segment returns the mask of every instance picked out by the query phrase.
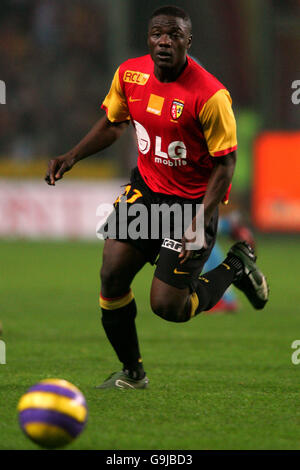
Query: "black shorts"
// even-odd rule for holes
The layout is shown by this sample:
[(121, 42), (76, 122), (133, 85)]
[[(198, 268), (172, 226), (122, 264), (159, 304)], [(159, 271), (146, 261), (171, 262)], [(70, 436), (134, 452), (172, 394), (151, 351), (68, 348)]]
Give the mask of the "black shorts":
[[(214, 213), (208, 226), (205, 230), (205, 239), (207, 247), (193, 252), (191, 257), (183, 265), (179, 264), (179, 255), (182, 247), (181, 240), (171, 221), (170, 232), (166, 237), (162, 226), (164, 222), (159, 218), (159, 231), (153, 231), (153, 222), (151, 226), (151, 209), (165, 204), (169, 207), (176, 205), (181, 207), (185, 204), (190, 204), (193, 217), (198, 209), (197, 205), (201, 204), (203, 197), (193, 200), (154, 192), (147, 186), (140, 174), (138, 168), (133, 168), (130, 181), (124, 192), (114, 203), (114, 210), (100, 230), (104, 238), (113, 238), (123, 242), (129, 243), (142, 252), (145, 257), (146, 261), (156, 265), (155, 276), (164, 282), (178, 288), (184, 288), (189, 287), (193, 292), (195, 282), (201, 273), (204, 265), (209, 257), (216, 240), (218, 221), (218, 208)], [(138, 222), (138, 217), (129, 213), (136, 210), (138, 214), (140, 206), (146, 207), (148, 218), (141, 228)], [(141, 236), (132, 233), (129, 228), (133, 222)], [(113, 235), (109, 227), (116, 226)]]

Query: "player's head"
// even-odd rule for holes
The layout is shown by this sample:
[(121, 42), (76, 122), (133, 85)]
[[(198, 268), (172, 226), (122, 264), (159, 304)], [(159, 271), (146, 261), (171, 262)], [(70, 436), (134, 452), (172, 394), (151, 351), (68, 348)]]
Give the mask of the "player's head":
[(185, 24), (185, 26), (190, 36), (192, 33), (192, 24), (191, 19), (188, 13), (181, 8), (180, 8), (176, 6), (168, 5), (170, 6), (163, 6), (158, 8), (154, 11), (150, 17), (149, 22), (149, 26), (153, 19), (159, 16), (169, 16), (175, 18), (181, 18)]
[(164, 6), (155, 10), (150, 17), (148, 31), (148, 45), (151, 56), (156, 65), (160, 67), (171, 68), (176, 66), (177, 64), (185, 62), (187, 52), (191, 45), (192, 39), (192, 25), (190, 17), (183, 9), (175, 6)]

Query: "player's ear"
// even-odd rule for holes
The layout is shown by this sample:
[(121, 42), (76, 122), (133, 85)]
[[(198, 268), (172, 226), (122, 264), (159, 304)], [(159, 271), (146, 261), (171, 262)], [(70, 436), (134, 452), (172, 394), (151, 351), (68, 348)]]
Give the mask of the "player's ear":
[(188, 44), (187, 48), (189, 49), (191, 47), (192, 43), (192, 36), (191, 34), (188, 38)]

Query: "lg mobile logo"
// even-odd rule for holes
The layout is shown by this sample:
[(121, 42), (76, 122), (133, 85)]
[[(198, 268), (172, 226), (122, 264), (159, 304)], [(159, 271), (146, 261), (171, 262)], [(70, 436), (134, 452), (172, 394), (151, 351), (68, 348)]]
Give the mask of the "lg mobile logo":
[[(155, 163), (167, 165), (171, 167), (176, 166), (183, 166), (187, 164), (186, 158), (187, 156), (187, 152), (185, 144), (181, 141), (172, 141), (168, 146), (163, 147), (162, 138), (159, 136), (155, 136), (155, 148), (154, 152), (155, 156)], [(137, 136), (138, 146), (140, 151), (144, 156), (148, 153), (151, 147), (151, 141), (149, 135), (147, 131), (141, 124), (136, 121), (134, 121)]]

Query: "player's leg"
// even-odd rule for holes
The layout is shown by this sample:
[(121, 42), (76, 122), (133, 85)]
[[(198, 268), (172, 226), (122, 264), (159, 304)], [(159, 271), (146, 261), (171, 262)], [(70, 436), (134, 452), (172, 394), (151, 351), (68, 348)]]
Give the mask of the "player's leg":
[[(218, 210), (217, 208), (205, 233), (207, 248), (197, 253), (183, 265), (179, 264), (179, 255), (183, 245), (178, 241), (166, 240), (162, 243), (155, 273), (151, 289), (151, 303), (152, 309), (156, 314), (169, 321), (182, 322), (189, 320), (200, 306), (203, 310), (207, 310), (213, 306), (221, 297), (232, 281), (232, 278), (226, 283), (222, 282), (211, 291), (208, 280), (199, 280), (198, 277), (209, 257), (215, 243), (218, 223)], [(204, 287), (203, 292), (199, 293), (201, 297), (201, 305), (198, 296), (193, 292), (199, 283), (203, 283)]]
[(202, 269), (210, 254), (215, 242), (218, 218), (216, 213), (206, 230), (207, 249), (195, 254), (193, 258), (186, 261), (183, 265), (179, 264), (178, 256), (181, 249), (180, 243), (175, 241), (171, 244), (163, 242), (151, 290), (151, 305), (154, 312), (166, 320), (178, 322), (188, 320), (199, 313), (209, 310), (220, 300), (224, 293), (232, 283), (237, 287), (242, 290), (256, 309), (263, 308), (268, 299), (269, 289), (265, 277), (255, 263), (257, 259), (251, 246), (244, 242), (238, 242), (232, 247), (224, 261), (215, 268), (204, 275), (200, 275)]
[[(235, 312), (238, 308), (238, 303), (234, 292), (231, 285), (225, 292), (221, 299), (217, 303), (214, 307), (207, 312), (208, 314), (223, 312)], [(203, 270), (204, 274), (205, 273), (212, 270), (222, 263), (223, 259), (224, 259), (224, 255), (221, 248), (217, 242), (216, 242), (210, 255), (208, 260), (205, 264)], [(220, 228), (220, 222), (219, 225)]]
[[(233, 211), (219, 219), (218, 229), (218, 233), (224, 234), (229, 236), (234, 240), (247, 242), (254, 250), (255, 244), (253, 234), (249, 228), (242, 221), (241, 214), (237, 211)], [(237, 310), (238, 306), (237, 300), (233, 290), (230, 286), (220, 300), (213, 308), (208, 311), (208, 313), (214, 313), (222, 311), (228, 311), (232, 312)], [(204, 267), (203, 271), (204, 273), (213, 269), (223, 261), (223, 254), (217, 243), (216, 243), (208, 260)]]
[(152, 283), (150, 297), (151, 306), (152, 310), (155, 314), (168, 321), (175, 322), (185, 322), (191, 319), (190, 313), (191, 309), (190, 302), (190, 290), (187, 286), (184, 290), (177, 288), (165, 282), (154, 276)]
[[(191, 283), (189, 277), (189, 268), (175, 268), (177, 279), (172, 278), (172, 273), (162, 281), (163, 275), (160, 269), (155, 273), (160, 277), (154, 276), (151, 289), (151, 306), (154, 313), (169, 321), (176, 322), (185, 322), (189, 320), (198, 313), (209, 310), (217, 303), (234, 280), (236, 271), (234, 268), (228, 268), (228, 264), (222, 263), (218, 267), (195, 280)], [(178, 287), (174, 286), (175, 282)]]
[(100, 275), (101, 277), (101, 285), (100, 304), (102, 311), (102, 323), (107, 336), (119, 359), (123, 366), (123, 371), (114, 375), (99, 388), (110, 388), (116, 386), (115, 381), (122, 388), (140, 388), (146, 386), (145, 374), (139, 348), (138, 340), (135, 323), (135, 319), (137, 311), (134, 297), (130, 287), (133, 279), (136, 274), (144, 265), (146, 260), (142, 252), (130, 244), (111, 239), (106, 239), (103, 254), (103, 262)]
[[(131, 229), (136, 217), (133, 207), (138, 205), (138, 212), (145, 217), (147, 222), (149, 213), (147, 209), (151, 201), (151, 195), (136, 167), (132, 172), (129, 184), (125, 188), (123, 194), (117, 198), (114, 204), (115, 209), (101, 229), (101, 233), (108, 238), (105, 243), (101, 273), (101, 288), (100, 303), (102, 310), (102, 320), (105, 331), (123, 366), (123, 371), (115, 374), (100, 387), (105, 388), (117, 386), (121, 388), (143, 388), (147, 385), (148, 381), (144, 371), (139, 349), (137, 334), (135, 326), (136, 306), (130, 287), (132, 281), (137, 272), (148, 262), (153, 264), (159, 251), (159, 242), (152, 243), (149, 237), (133, 236)], [(122, 233), (122, 241), (114, 240), (115, 236), (119, 237)], [(109, 234), (111, 226), (114, 236)], [(140, 212), (141, 207), (145, 210)], [(123, 242), (124, 234), (126, 238)], [(139, 227), (143, 226), (142, 222)]]
[[(169, 321), (176, 322), (185, 322), (201, 312), (211, 309), (221, 298), (226, 290), (232, 283), (237, 287), (244, 292), (251, 304), (257, 309), (262, 309), (268, 300), (269, 288), (265, 277), (256, 264), (256, 259), (253, 249), (246, 242), (238, 242), (232, 247), (223, 263), (213, 270), (198, 278), (193, 284), (194, 291), (190, 294), (187, 287), (189, 274), (176, 268), (177, 274), (182, 276), (182, 287), (175, 287), (170, 272), (169, 276), (162, 280), (163, 275), (161, 269), (156, 274), (161, 277), (154, 276), (151, 292), (151, 303), (152, 309), (156, 314)], [(176, 279), (176, 284), (179, 284)]]

